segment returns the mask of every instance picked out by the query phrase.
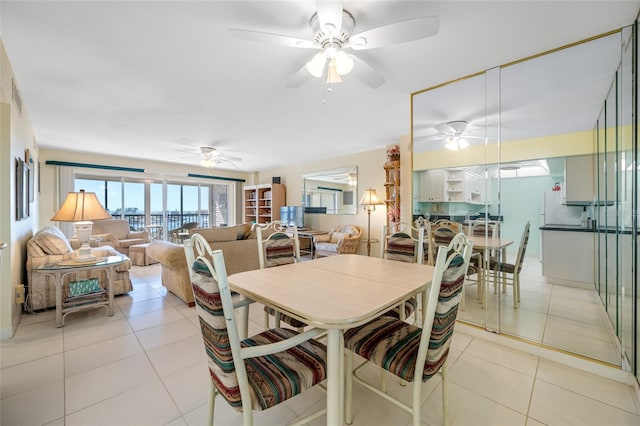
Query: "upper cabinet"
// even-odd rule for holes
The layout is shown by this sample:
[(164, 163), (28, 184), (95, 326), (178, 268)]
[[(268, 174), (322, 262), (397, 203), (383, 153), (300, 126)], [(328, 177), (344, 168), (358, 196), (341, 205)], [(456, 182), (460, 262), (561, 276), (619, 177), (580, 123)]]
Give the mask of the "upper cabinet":
[(480, 204), (485, 201), (484, 192), (484, 185), (482, 180), (479, 175), (464, 169), (459, 169), (441, 170), (438, 169), (421, 172), (420, 177), (418, 201), (423, 202), (455, 202), (476, 204)]
[(577, 204), (581, 205), (593, 202), (595, 193), (595, 157), (592, 155), (583, 155), (581, 156), (573, 156), (565, 158), (565, 171), (564, 176), (565, 180), (562, 197), (565, 204)]
[(420, 189), (418, 201), (425, 202), (438, 202), (445, 201), (445, 195), (444, 188), (446, 173), (444, 170), (432, 170), (428, 171), (425, 171), (420, 174), (420, 182), (419, 189)]

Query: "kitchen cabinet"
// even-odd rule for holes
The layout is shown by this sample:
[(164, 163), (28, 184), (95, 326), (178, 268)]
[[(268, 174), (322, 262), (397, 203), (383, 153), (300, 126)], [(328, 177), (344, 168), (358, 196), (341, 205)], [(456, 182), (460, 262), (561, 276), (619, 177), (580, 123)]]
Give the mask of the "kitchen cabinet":
[(582, 204), (593, 202), (595, 193), (596, 174), (594, 173), (595, 169), (595, 157), (592, 155), (576, 156), (566, 157), (565, 162), (565, 171), (564, 176), (565, 180), (562, 195), (563, 202), (566, 204), (573, 204), (577, 203)]
[(446, 171), (442, 170), (432, 170), (423, 172), (420, 176), (420, 189), (418, 201), (427, 202), (438, 202), (445, 201), (445, 194), (444, 190), (445, 186)]
[(542, 272), (548, 282), (553, 283), (577, 286), (585, 288), (593, 289), (595, 281), (594, 264), (594, 255), (596, 234), (590, 230), (574, 229), (565, 231), (561, 230), (546, 230), (542, 229)]

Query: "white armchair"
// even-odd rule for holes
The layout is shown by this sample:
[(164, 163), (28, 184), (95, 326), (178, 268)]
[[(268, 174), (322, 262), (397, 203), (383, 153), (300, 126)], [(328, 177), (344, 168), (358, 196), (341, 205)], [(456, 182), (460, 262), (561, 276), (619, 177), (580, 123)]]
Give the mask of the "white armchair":
[(357, 225), (337, 225), (328, 233), (314, 236), (314, 240), (316, 257), (321, 257), (346, 253), (353, 254), (357, 253), (359, 241), (362, 231)]

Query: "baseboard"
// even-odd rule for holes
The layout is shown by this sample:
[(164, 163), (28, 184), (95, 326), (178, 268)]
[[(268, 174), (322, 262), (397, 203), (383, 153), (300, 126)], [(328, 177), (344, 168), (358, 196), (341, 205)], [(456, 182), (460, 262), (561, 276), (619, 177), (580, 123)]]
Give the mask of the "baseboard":
[(539, 357), (548, 360), (587, 372), (635, 387), (637, 394), (640, 393), (638, 389), (638, 384), (632, 373), (621, 369), (620, 367), (566, 352), (508, 336), (488, 332), (481, 328), (460, 322), (456, 322), (456, 330), (471, 336)]

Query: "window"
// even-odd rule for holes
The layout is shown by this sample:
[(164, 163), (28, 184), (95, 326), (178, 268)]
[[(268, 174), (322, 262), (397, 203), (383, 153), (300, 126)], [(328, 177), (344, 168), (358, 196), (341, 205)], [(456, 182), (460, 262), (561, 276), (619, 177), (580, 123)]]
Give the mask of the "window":
[(75, 190), (83, 189), (89, 192), (94, 192), (107, 211), (115, 218), (127, 219), (132, 229), (143, 229), (148, 225), (162, 225), (164, 230), (163, 235), (166, 236), (168, 231), (178, 228), (186, 223), (197, 222), (202, 227), (225, 226), (233, 222), (233, 209), (228, 209), (228, 200), (233, 198), (235, 183), (211, 183), (146, 180), (129, 178), (83, 175), (77, 174), (75, 178)]

